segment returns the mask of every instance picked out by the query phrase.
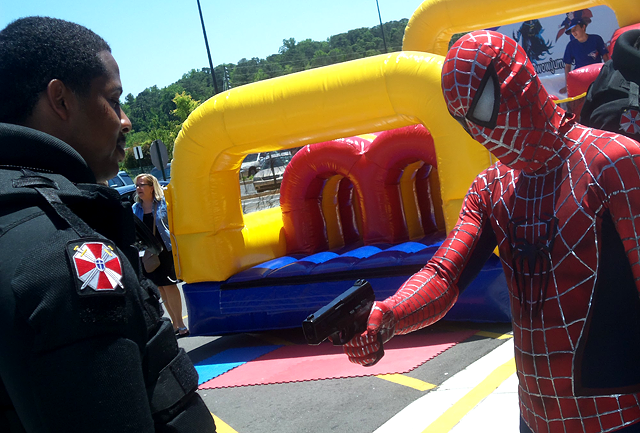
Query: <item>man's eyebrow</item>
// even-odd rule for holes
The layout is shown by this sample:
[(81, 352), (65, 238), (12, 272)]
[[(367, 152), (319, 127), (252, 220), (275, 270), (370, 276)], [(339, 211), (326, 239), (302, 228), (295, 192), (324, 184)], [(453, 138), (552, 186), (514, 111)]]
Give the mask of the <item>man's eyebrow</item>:
[(120, 85), (119, 85), (112, 87), (110, 90), (111, 93), (115, 93), (116, 92), (120, 95), (122, 95), (123, 91), (123, 87)]

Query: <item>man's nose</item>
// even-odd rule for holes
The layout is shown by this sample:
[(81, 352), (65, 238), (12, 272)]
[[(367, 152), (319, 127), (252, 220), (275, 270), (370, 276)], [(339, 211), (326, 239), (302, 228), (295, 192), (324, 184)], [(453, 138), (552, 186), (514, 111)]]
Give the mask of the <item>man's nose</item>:
[(125, 134), (131, 131), (132, 127), (131, 121), (130, 120), (124, 111), (121, 111), (121, 128), (123, 133)]

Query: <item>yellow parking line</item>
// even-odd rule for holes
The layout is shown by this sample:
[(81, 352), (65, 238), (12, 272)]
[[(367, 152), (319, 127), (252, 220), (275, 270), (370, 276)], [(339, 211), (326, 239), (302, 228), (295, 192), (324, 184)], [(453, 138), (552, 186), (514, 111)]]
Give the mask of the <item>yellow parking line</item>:
[(211, 414), (214, 419), (214, 420), (216, 427), (216, 433), (237, 433), (236, 431), (223, 421), (215, 415), (212, 412)]
[(510, 338), (513, 338), (513, 335), (509, 334), (503, 334), (486, 331), (478, 331), (475, 335), (483, 336), (485, 337), (497, 339), (502, 340)]
[(479, 384), (446, 411), (425, 429), (422, 433), (444, 433), (448, 432), (470, 411), (507, 379), (516, 371), (514, 358), (511, 359), (497, 368), (491, 373)]
[(437, 386), (420, 380), (400, 374), (385, 374), (383, 375), (377, 375), (378, 378), (402, 385), (421, 391), (431, 390)]

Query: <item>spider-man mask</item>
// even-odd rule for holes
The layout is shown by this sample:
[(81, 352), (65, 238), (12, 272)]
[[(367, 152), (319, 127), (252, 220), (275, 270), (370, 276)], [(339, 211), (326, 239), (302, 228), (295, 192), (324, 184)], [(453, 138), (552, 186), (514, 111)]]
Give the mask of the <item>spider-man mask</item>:
[(511, 168), (534, 172), (542, 167), (561, 144), (557, 137), (557, 129), (564, 115), (564, 111), (556, 106), (544, 88), (524, 50), (512, 39), (494, 31), (477, 31), (465, 35), (454, 44), (446, 56), (442, 72), (442, 89), (449, 112), (475, 140), (481, 143), (503, 163)]

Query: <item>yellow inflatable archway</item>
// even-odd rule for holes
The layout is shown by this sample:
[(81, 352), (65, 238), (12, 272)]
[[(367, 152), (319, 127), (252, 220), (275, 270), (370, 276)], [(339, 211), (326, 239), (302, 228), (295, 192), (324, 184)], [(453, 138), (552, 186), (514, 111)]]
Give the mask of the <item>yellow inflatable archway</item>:
[(503, 0), (426, 0), (418, 8), (408, 22), (403, 42), (403, 50), (412, 51), (424, 51), (445, 56), (451, 37), (456, 33), (466, 32), (515, 23), (527, 20), (555, 15), (581, 9), (604, 5), (613, 10), (621, 27), (640, 22), (640, 6), (637, 0), (527, 0), (523, 1)]
[(424, 124), (432, 134), (436, 149), (446, 225), (450, 229), (456, 221), (462, 199), (476, 174), (490, 165), (489, 153), (469, 137), (447, 113), (440, 86), (441, 56), (414, 52), (403, 52), (362, 59), (303, 72), (239, 87), (215, 96), (197, 109), (184, 124), (175, 145), (171, 182), (167, 193), (170, 211), (170, 226), (174, 239), (174, 253), (180, 278), (187, 282), (222, 281), (242, 269), (284, 254), (280, 209), (244, 216), (241, 209), (238, 170), (244, 155), (258, 151), (279, 150), (332, 139), (420, 123)]
[(406, 30), (403, 48), (406, 52), (369, 58), (313, 70), (243, 86), (215, 96), (196, 110), (185, 123), (176, 143), (171, 181), (167, 193), (176, 267), (180, 278), (187, 282), (221, 281), (245, 268), (284, 254), (281, 212), (277, 208), (244, 216), (241, 209), (238, 170), (244, 156), (255, 152), (286, 149), (316, 142), (421, 123), (432, 133), (438, 158), (439, 173), (446, 226), (449, 230), (456, 221), (463, 196), (476, 174), (489, 165), (490, 154), (468, 137), (448, 115), (440, 89), (441, 56), (417, 52), (426, 51), (444, 55), (450, 38), (454, 33), (502, 25), (599, 5), (609, 6), (617, 15), (620, 26), (640, 22), (640, 11), (635, 0), (542, 0), (525, 4), (505, 0), (478, 2), (470, 0), (427, 0), (415, 12)]

